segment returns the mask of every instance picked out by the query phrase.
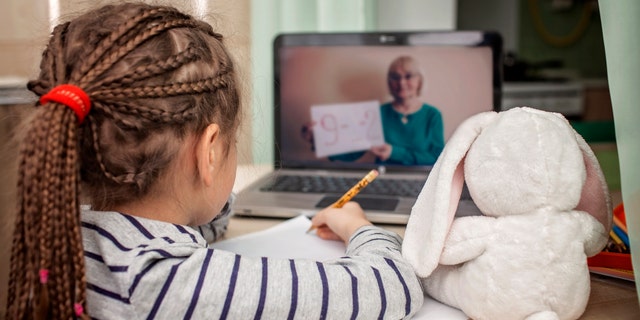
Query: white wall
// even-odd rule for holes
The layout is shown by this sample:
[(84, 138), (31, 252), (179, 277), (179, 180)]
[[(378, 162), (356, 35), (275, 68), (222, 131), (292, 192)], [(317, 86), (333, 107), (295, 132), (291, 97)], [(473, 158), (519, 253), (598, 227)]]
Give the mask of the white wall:
[(521, 1), (509, 0), (458, 0), (457, 21), (457, 29), (466, 30), (487, 30), (500, 32), (503, 38), (504, 50), (516, 52), (518, 47), (519, 17), (519, 8)]
[(378, 24), (377, 28), (380, 30), (398, 31), (405, 30), (452, 30), (456, 28), (457, 4), (457, 0), (378, 0)]

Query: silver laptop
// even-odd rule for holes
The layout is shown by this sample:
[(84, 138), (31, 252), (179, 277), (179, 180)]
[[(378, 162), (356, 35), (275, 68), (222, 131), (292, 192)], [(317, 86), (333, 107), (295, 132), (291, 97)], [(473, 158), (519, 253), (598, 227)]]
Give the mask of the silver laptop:
[[(311, 216), (320, 209), (330, 205), (374, 168), (381, 174), (353, 199), (361, 205), (372, 223), (406, 224), (412, 207), (441, 149), (458, 125), (467, 118), (480, 112), (500, 109), (502, 40), (498, 33), (474, 31), (433, 31), (426, 32), (307, 33), (301, 34), (280, 34), (274, 41), (274, 123), (275, 155), (274, 172), (258, 180), (241, 191), (234, 206), (234, 212), (238, 215), (287, 218), (303, 214)], [(422, 81), (418, 95), (424, 105), (420, 111), (405, 116), (390, 105), (394, 99), (403, 99), (400, 86), (422, 75)], [(463, 192), (463, 201), (459, 207), (458, 215), (477, 214), (477, 209), (468, 196), (468, 192)], [(377, 146), (392, 145), (389, 152)], [(400, 57), (410, 62), (394, 63)], [(425, 148), (432, 153), (424, 156)]]

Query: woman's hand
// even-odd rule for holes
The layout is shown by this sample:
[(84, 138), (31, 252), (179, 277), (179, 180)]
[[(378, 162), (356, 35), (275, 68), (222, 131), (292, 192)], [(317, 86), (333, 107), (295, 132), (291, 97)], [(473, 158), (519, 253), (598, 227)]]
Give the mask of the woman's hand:
[(343, 240), (346, 244), (356, 230), (363, 226), (372, 225), (365, 216), (364, 212), (358, 203), (354, 202), (348, 202), (341, 208), (327, 208), (320, 211), (311, 219), (312, 226), (317, 226), (316, 233), (320, 238), (327, 240)]
[(392, 146), (389, 144), (385, 144), (377, 146), (371, 147), (370, 152), (376, 155), (380, 160), (385, 161), (389, 158), (392, 152)]

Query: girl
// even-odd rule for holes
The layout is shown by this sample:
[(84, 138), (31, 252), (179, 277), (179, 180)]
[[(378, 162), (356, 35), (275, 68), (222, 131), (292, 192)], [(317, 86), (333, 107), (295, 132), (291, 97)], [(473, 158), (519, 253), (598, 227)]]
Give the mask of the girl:
[[(208, 248), (206, 239), (191, 226), (210, 225), (209, 235), (219, 234), (226, 226), (229, 199), (235, 178), (236, 156), (235, 134), (240, 120), (239, 97), (234, 66), (222, 42), (223, 37), (206, 24), (171, 8), (138, 4), (123, 4), (104, 7), (56, 27), (43, 54), (40, 76), (28, 86), (41, 98), (21, 150), (18, 192), (19, 209), (12, 251), (7, 319), (91, 317), (101, 319), (159, 318), (382, 318), (398, 319), (412, 316), (422, 305), (423, 293), (410, 265), (401, 257), (399, 236), (370, 225), (357, 203), (320, 211), (312, 220), (322, 238), (349, 241), (345, 258), (329, 262), (298, 260), (256, 259)], [(91, 207), (80, 207), (81, 199)]]

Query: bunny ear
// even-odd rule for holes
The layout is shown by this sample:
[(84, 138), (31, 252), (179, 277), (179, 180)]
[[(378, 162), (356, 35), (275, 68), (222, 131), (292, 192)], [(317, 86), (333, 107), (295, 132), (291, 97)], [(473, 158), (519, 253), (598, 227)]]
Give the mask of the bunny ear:
[(598, 235), (598, 239), (593, 239), (585, 249), (586, 255), (591, 256), (597, 254), (606, 245), (612, 225), (612, 207), (610, 195), (605, 178), (598, 161), (592, 150), (583, 138), (576, 132), (576, 137), (579, 146), (582, 151), (585, 163), (586, 171), (586, 176), (585, 183), (582, 190), (581, 197), (576, 209), (588, 213), (598, 220), (605, 227), (605, 233)]
[(484, 112), (471, 117), (461, 124), (449, 140), (429, 175), (427, 180), (412, 209), (405, 232), (402, 251), (403, 255), (411, 264), (419, 277), (426, 277), (436, 268), (451, 224), (454, 218), (464, 183), (463, 163), (465, 155), (477, 137), (488, 124), (494, 121), (497, 116), (497, 112)]

